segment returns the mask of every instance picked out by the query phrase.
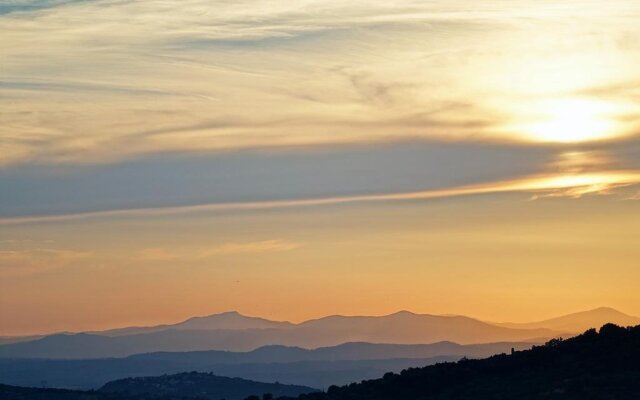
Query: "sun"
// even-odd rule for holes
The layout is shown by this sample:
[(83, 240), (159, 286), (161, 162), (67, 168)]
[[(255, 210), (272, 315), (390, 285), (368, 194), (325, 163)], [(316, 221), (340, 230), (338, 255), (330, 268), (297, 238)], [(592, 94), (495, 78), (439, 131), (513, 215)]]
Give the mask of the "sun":
[(545, 142), (568, 143), (578, 143), (608, 139), (619, 135), (619, 127), (616, 122), (615, 114), (616, 110), (612, 104), (595, 100), (572, 98), (570, 99), (557, 99), (544, 101), (536, 107), (536, 118), (518, 126), (517, 130), (531, 140)]

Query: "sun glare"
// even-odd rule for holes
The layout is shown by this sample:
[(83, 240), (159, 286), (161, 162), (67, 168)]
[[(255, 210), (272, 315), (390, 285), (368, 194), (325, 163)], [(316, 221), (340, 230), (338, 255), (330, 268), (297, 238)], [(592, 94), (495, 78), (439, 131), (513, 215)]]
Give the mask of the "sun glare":
[(596, 101), (580, 99), (562, 99), (544, 102), (540, 106), (539, 111), (540, 119), (524, 125), (519, 128), (526, 136), (536, 141), (564, 143), (571, 143), (601, 140), (619, 135), (614, 117), (615, 110), (613, 104)]

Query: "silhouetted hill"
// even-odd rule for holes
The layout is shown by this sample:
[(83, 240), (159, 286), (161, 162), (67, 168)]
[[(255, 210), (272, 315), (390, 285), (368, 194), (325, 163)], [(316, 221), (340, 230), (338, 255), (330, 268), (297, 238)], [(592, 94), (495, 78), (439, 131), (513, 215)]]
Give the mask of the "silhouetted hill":
[[(461, 316), (445, 316), (425, 314), (417, 314), (406, 311), (403, 311), (384, 316), (330, 316), (314, 320), (303, 322), (290, 331), (302, 340), (300, 344), (292, 343), (303, 347), (314, 347), (335, 345), (346, 342), (390, 343), (399, 344), (433, 343), (444, 341), (449, 341), (461, 344), (488, 343), (503, 341), (524, 341), (541, 337), (555, 337), (559, 332), (543, 329), (513, 329), (509, 331), (497, 330), (496, 328), (505, 329), (472, 318)], [(318, 343), (314, 345), (305, 345), (304, 342)], [(334, 338), (342, 338), (337, 344)]]
[(382, 378), (342, 387), (332, 386), (327, 392), (299, 396), (299, 400), (398, 400), (440, 400), (463, 399), (486, 400), (510, 399), (527, 400), (539, 399), (576, 400), (603, 399), (628, 400), (640, 398), (640, 327), (624, 328), (609, 324), (602, 327), (599, 333), (594, 329), (568, 340), (553, 340), (542, 346), (508, 355), (499, 355), (481, 360), (465, 360), (455, 363), (445, 363), (422, 368), (407, 369), (399, 374), (389, 373)]
[(222, 399), (231, 400), (241, 400), (253, 393), (271, 393), (274, 397), (295, 396), (306, 393), (316, 392), (317, 389), (303, 386), (287, 385), (276, 383), (268, 383), (258, 382), (237, 378), (222, 377), (207, 373), (189, 372), (185, 373), (155, 377), (130, 378), (109, 382), (98, 390), (102, 393), (118, 393), (128, 395), (141, 395), (148, 394), (158, 396), (180, 396), (216, 400)]
[(79, 391), (58, 389), (35, 388), (11, 386), (0, 384), (0, 399), (5, 400), (221, 400), (240, 400), (248, 396), (252, 393), (270, 394), (276, 397), (292, 397), (317, 391), (310, 387), (259, 382), (235, 378), (220, 377), (212, 374), (191, 372), (172, 375), (167, 375), (155, 377), (132, 378), (115, 381), (106, 384), (99, 391)]
[[(401, 312), (385, 316), (373, 317), (351, 316), (333, 316), (305, 322), (297, 325), (277, 328), (225, 329), (214, 329), (194, 330), (180, 328), (133, 334), (125, 334), (108, 336), (93, 334), (57, 334), (33, 341), (1, 345), (0, 358), (61, 358), (65, 359), (119, 357), (140, 353), (160, 351), (183, 351), (216, 350), (248, 351), (267, 345), (280, 345), (313, 348), (338, 345), (347, 342), (362, 342), (404, 344), (431, 343), (450, 341), (462, 344), (489, 343), (508, 341), (526, 341), (542, 338), (557, 337), (561, 332), (544, 329), (518, 329), (503, 327), (462, 316), (442, 316)], [(208, 323), (198, 320), (189, 322), (188, 326), (202, 326)], [(231, 317), (237, 321), (238, 314)]]
[(607, 323), (612, 323), (621, 326), (635, 326), (640, 324), (640, 318), (628, 315), (609, 307), (601, 307), (596, 309), (574, 313), (559, 317), (536, 322), (526, 323), (498, 323), (497, 325), (513, 328), (522, 329), (549, 329), (557, 331), (572, 332), (576, 333), (583, 332), (588, 329), (600, 327)]
[(199, 317), (193, 317), (179, 323), (153, 326), (147, 327), (128, 327), (95, 332), (88, 332), (95, 334), (106, 336), (121, 336), (155, 332), (167, 330), (239, 330), (252, 329), (285, 328), (295, 325), (285, 321), (274, 321), (258, 317), (246, 316), (234, 311)]
[(347, 343), (342, 345), (311, 350), (297, 347), (267, 346), (248, 352), (207, 351), (197, 352), (166, 352), (142, 354), (121, 358), (73, 360), (19, 359), (0, 359), (0, 383), (22, 386), (40, 386), (43, 381), (52, 387), (74, 389), (94, 389), (112, 380), (129, 377), (150, 376), (190, 371), (213, 372), (220, 375), (270, 382), (277, 381), (316, 387), (327, 387), (332, 384), (344, 384), (378, 377), (389, 371), (398, 372), (405, 368), (428, 365), (444, 361), (455, 361), (462, 357), (485, 357), (507, 351), (514, 347), (518, 349), (530, 348), (533, 344), (509, 342), (473, 345), (459, 345), (448, 341), (425, 345), (406, 345), (359, 343)]
[[(77, 391), (61, 389), (49, 389), (41, 388), (21, 387), (5, 385), (0, 384), (0, 399), (5, 400), (175, 400), (170, 398), (160, 398), (156, 396), (145, 395), (135, 396), (127, 396), (119, 394), (107, 393), (101, 393), (93, 391)], [(199, 400), (195, 399), (180, 398), (180, 400)]]
[(0, 337), (0, 345), (1, 345), (24, 342), (38, 340), (48, 335), (35, 335), (31, 336), (6, 336)]
[(430, 344), (385, 344), (361, 342), (351, 342), (334, 346), (309, 349), (276, 345), (265, 346), (249, 352), (206, 351), (192, 352), (162, 352), (141, 354), (129, 356), (128, 359), (143, 360), (203, 361), (225, 363), (281, 363), (303, 361), (369, 360), (399, 358), (427, 358), (442, 355), (456, 355), (470, 357), (485, 357), (502, 352), (513, 347), (520, 349), (528, 348), (542, 342), (505, 342), (464, 345), (446, 341)]
[(639, 319), (609, 308), (600, 308), (595, 310), (572, 314), (544, 321), (526, 324), (499, 324), (483, 322), (469, 317), (419, 314), (404, 311), (384, 316), (331, 316), (295, 324), (245, 316), (235, 312), (193, 318), (177, 324), (143, 328), (126, 328), (95, 333), (65, 334), (50, 335), (39, 339), (0, 345), (0, 358), (55, 358), (76, 359), (120, 357), (136, 354), (163, 351), (179, 352), (211, 350), (248, 351), (267, 345), (295, 346), (310, 348), (334, 346), (348, 342), (358, 342), (404, 344), (429, 343), (448, 341), (464, 344), (525, 341), (538, 341), (560, 336), (569, 336), (588, 328), (611, 322), (627, 325), (640, 323)]

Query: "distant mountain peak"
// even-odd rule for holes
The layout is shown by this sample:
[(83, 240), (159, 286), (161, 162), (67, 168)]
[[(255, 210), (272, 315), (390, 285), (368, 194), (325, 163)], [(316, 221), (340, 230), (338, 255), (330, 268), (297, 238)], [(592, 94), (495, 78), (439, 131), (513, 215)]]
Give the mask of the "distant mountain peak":
[[(627, 318), (638, 319), (611, 307), (602, 306), (594, 309), (583, 311), (576, 312), (565, 315), (558, 317), (545, 320), (546, 321), (551, 321), (565, 319), (576, 318), (588, 316), (611, 316)], [(606, 321), (609, 322), (616, 322), (614, 321)]]
[(390, 316), (417, 316), (422, 315), (406, 310), (401, 310), (399, 311), (398, 311), (389, 315)]
[(517, 328), (524, 328), (528, 329), (545, 328), (575, 333), (584, 331), (590, 328), (595, 328), (603, 325), (607, 323), (612, 323), (623, 326), (631, 326), (640, 324), (640, 318), (626, 314), (612, 307), (603, 306), (591, 310), (581, 311), (557, 317), (530, 323), (504, 323), (496, 325)]
[(191, 317), (184, 321), (182, 323), (194, 320), (210, 319), (230, 317), (237, 318), (252, 318), (242, 314), (237, 311), (228, 311), (226, 312), (217, 313), (211, 314)]
[(190, 318), (178, 324), (169, 327), (175, 329), (201, 330), (252, 329), (281, 328), (292, 325), (290, 322), (274, 321), (259, 317), (246, 316), (237, 311), (228, 311), (225, 312), (203, 316)]
[(231, 310), (233, 311), (228, 311), (216, 314), (212, 314), (208, 316), (222, 315), (226, 315), (241, 316), (246, 316), (235, 310)]
[(604, 306), (590, 310), (582, 312), (585, 313), (595, 313), (593, 312), (607, 313), (630, 316), (629, 315), (618, 310), (612, 307)]

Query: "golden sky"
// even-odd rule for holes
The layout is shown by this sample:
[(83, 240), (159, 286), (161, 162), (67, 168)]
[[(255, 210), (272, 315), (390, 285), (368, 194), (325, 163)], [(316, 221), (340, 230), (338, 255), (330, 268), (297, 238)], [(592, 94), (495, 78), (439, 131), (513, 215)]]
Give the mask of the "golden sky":
[(259, 1), (159, 0), (12, 0), (0, 6), (0, 336), (176, 321), (191, 316), (231, 310), (278, 319), (300, 320), (327, 314), (381, 314), (402, 309), (428, 313), (454, 313), (501, 321), (525, 321), (605, 305), (640, 315), (639, 273), (640, 211), (640, 5), (636, 0), (400, 1), (389, 3), (348, 0)]

